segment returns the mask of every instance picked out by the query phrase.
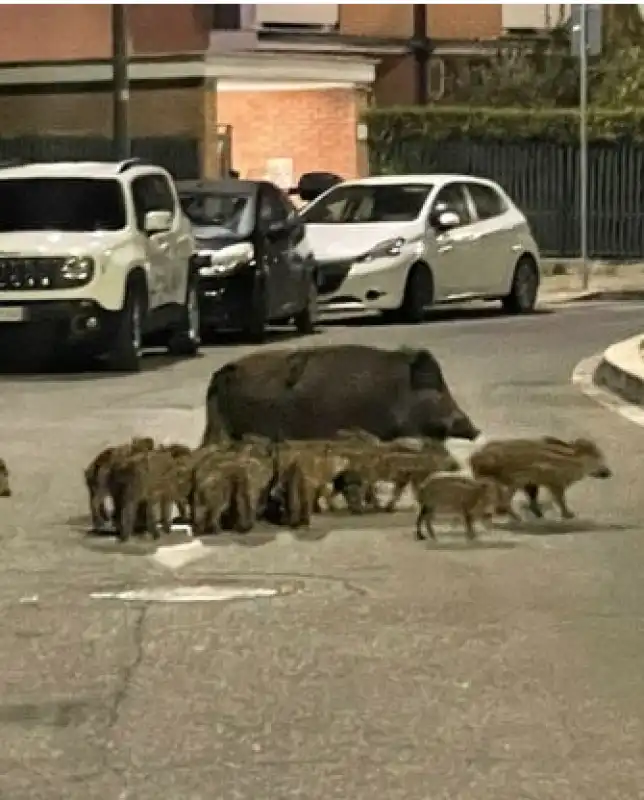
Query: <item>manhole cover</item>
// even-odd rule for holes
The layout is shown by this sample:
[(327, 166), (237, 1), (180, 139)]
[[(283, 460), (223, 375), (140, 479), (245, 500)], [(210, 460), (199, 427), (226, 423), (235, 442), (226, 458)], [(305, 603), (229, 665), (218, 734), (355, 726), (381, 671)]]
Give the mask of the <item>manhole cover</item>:
[(149, 588), (111, 592), (95, 592), (90, 595), (91, 599), (104, 600), (117, 600), (129, 602), (139, 602), (173, 604), (192, 603), (219, 602), (247, 599), (264, 599), (293, 593), (297, 590), (295, 584), (285, 584), (275, 588), (252, 586), (214, 586), (210, 585), (164, 588)]

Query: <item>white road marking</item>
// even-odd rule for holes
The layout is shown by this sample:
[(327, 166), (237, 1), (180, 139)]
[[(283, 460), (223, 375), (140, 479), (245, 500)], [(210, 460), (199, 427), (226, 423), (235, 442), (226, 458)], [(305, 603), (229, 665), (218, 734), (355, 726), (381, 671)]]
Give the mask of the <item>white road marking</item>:
[(571, 380), (573, 385), (577, 386), (582, 393), (604, 407), (618, 414), (629, 421), (640, 426), (644, 427), (644, 408), (621, 399), (607, 390), (596, 385), (593, 380), (593, 375), (603, 356), (603, 351), (579, 362), (573, 372)]
[(131, 590), (116, 592), (95, 592), (90, 594), (91, 599), (121, 600), (129, 602), (136, 601), (162, 603), (184, 603), (217, 602), (239, 599), (249, 599), (268, 598), (276, 596), (280, 593), (278, 589), (259, 587), (217, 587), (205, 585), (201, 586)]
[(199, 539), (195, 539), (188, 542), (169, 546), (159, 546), (155, 553), (150, 556), (152, 560), (169, 569), (178, 569), (192, 562), (202, 559), (208, 555), (212, 555)]

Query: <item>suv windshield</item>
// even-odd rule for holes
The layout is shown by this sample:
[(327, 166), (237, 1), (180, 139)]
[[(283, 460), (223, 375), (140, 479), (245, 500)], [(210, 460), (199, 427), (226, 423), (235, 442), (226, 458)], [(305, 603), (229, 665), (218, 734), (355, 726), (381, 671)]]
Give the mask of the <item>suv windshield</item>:
[(247, 235), (253, 229), (254, 209), (251, 196), (247, 194), (202, 192), (194, 194), (181, 194), (180, 201), (184, 212), (193, 225), (201, 229), (199, 233), (203, 236), (222, 237), (231, 236), (235, 237)]
[(49, 230), (73, 232), (118, 231), (126, 226), (126, 212), (122, 190), (118, 181), (110, 179), (74, 178), (0, 179), (0, 232)]
[(405, 184), (371, 185), (367, 184), (341, 185), (333, 189), (325, 196), (309, 205), (301, 215), (303, 222), (313, 224), (326, 224), (408, 222), (415, 220), (419, 215), (428, 196), (434, 187), (430, 184)]

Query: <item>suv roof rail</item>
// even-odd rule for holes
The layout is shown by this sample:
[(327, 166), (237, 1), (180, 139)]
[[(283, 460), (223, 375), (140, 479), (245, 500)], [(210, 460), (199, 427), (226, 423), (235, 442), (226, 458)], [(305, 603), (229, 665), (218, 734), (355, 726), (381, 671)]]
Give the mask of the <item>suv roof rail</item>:
[(120, 162), (118, 172), (120, 174), (135, 166), (141, 166), (152, 165), (148, 160), (136, 157), (132, 158), (126, 159)]

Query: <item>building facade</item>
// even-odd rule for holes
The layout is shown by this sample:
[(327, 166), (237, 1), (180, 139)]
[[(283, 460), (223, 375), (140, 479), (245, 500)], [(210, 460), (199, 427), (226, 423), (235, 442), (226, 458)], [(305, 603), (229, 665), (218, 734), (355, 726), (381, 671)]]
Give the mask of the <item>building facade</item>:
[[(130, 132), (135, 139), (172, 139), (195, 143), (200, 171), (213, 175), (224, 167), (221, 128), (229, 135), (234, 167), (244, 175), (270, 175), (285, 185), (308, 170), (331, 170), (349, 178), (367, 169), (363, 127), (358, 124), (361, 111), (368, 103), (409, 104), (418, 99), (419, 64), (427, 63), (427, 99), (440, 100), (449, 90), (449, 59), (466, 63), (512, 31), (539, 31), (556, 23), (567, 7), (556, 5), (427, 5), (422, 15), (413, 4), (239, 5), (127, 5), (130, 55)], [(109, 138), (112, 125), (111, 64), (111, 5), (0, 5), (0, 127), (3, 139), (56, 136)]]

